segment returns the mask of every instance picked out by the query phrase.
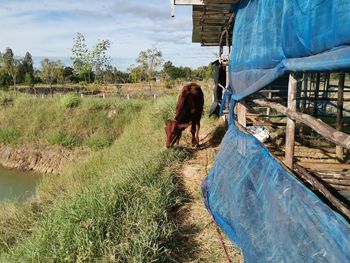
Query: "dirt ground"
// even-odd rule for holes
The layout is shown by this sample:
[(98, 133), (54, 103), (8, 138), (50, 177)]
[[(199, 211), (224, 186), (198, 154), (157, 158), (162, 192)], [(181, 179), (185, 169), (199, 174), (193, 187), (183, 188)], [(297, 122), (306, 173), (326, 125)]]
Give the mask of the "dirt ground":
[[(203, 198), (201, 194), (201, 183), (207, 175), (214, 162), (215, 156), (219, 149), (219, 144), (224, 133), (223, 122), (217, 121), (215, 126), (207, 125), (211, 129), (207, 128), (201, 129), (201, 145), (199, 149), (192, 149), (191, 157), (181, 165), (178, 170), (178, 174), (180, 182), (187, 197), (184, 204), (177, 213), (177, 217), (179, 228), (179, 237), (184, 245), (179, 252), (177, 262), (228, 262), (221, 244), (219, 235), (211, 216), (205, 208)], [(234, 247), (230, 241), (222, 234), (225, 245), (229, 253), (230, 258), (230, 262), (237, 263), (244, 262), (242, 255), (238, 249)], [(181, 144), (188, 147), (190, 140), (189, 133), (185, 133)]]

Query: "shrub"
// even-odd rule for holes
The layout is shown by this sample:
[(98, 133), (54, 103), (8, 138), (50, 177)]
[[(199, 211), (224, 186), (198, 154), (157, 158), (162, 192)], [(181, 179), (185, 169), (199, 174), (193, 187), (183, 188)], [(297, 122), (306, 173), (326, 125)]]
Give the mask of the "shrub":
[(94, 99), (95, 100), (92, 100), (88, 101), (88, 109), (91, 110), (97, 111), (109, 109), (111, 106), (110, 102)]
[(173, 80), (166, 80), (165, 83), (165, 88), (170, 89), (172, 89), (174, 87), (175, 81)]
[(13, 103), (13, 99), (8, 93), (4, 92), (1, 92), (0, 95), (0, 105), (3, 106), (9, 105), (12, 101)]
[(0, 128), (0, 142), (3, 143), (7, 144), (10, 143), (16, 143), (20, 137), (20, 134), (15, 128), (11, 127), (6, 127), (4, 128)]
[(94, 135), (88, 139), (86, 143), (87, 146), (94, 150), (99, 150), (108, 147), (112, 144), (113, 140), (112, 138), (108, 138), (108, 136), (100, 135)]
[(64, 96), (61, 100), (62, 104), (67, 108), (73, 108), (78, 107), (81, 103), (81, 98), (78, 97), (74, 95), (68, 95)]
[(78, 137), (74, 135), (70, 134), (66, 132), (59, 131), (55, 131), (47, 135), (47, 142), (53, 145), (60, 145), (65, 147), (70, 148), (77, 146), (79, 146), (80, 142)]

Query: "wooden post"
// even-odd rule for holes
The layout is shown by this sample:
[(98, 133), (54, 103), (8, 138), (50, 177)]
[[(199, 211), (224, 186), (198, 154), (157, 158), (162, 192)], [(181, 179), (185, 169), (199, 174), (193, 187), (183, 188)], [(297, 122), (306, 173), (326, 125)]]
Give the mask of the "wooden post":
[[(270, 115), (271, 111), (272, 110), (268, 107), (267, 106), (266, 115)], [(272, 99), (272, 92), (270, 91), (269, 90), (267, 98), (270, 99)]]
[(175, 15), (175, 0), (170, 0), (171, 8), (171, 17), (174, 17)]
[[(308, 74), (306, 73), (304, 73), (304, 97), (305, 98), (307, 98), (308, 94), (307, 95), (308, 87)], [(303, 101), (303, 105), (302, 103), (303, 107), (302, 107), (304, 111), (305, 109), (306, 111), (306, 100), (304, 99)]]
[[(344, 98), (343, 95), (345, 79), (345, 72), (344, 74), (343, 72), (339, 74), (338, 94), (337, 101), (337, 105), (336, 124), (336, 128), (338, 131), (342, 131), (343, 125), (343, 102)], [(336, 145), (336, 156), (338, 160), (343, 161), (344, 159), (344, 150), (342, 146), (338, 145)]]
[(289, 109), (281, 104), (261, 99), (254, 99), (251, 101), (260, 106), (265, 107), (270, 107), (281, 113), (286, 115), (287, 117), (305, 124), (324, 137), (329, 140), (336, 144), (343, 146), (345, 148), (350, 150), (350, 135), (347, 134), (340, 131), (338, 131), (320, 120), (313, 117), (307, 114), (299, 112), (293, 111)]
[(244, 104), (244, 102), (239, 102), (236, 104), (235, 111), (236, 115), (237, 113), (237, 119), (238, 123), (244, 127), (246, 127), (246, 115), (247, 109)]
[(320, 73), (317, 73), (316, 76), (316, 84), (314, 94), (315, 99), (314, 102), (314, 115), (317, 115), (318, 113), (318, 99), (319, 95), (320, 81)]
[[(288, 168), (293, 169), (294, 148), (295, 138), (295, 122), (292, 118), (287, 118), (286, 135), (285, 156), (285, 163)], [(292, 72), (289, 76), (288, 93), (288, 109), (292, 111), (296, 111), (296, 102), (297, 84), (297, 80), (295, 76)]]
[[(302, 89), (302, 83), (303, 82), (299, 81), (298, 80), (297, 85), (296, 98), (300, 98), (301, 97)], [(301, 107), (301, 102), (299, 99), (296, 103), (296, 108), (299, 112)], [(298, 77), (299, 79), (301, 75), (299, 73)]]

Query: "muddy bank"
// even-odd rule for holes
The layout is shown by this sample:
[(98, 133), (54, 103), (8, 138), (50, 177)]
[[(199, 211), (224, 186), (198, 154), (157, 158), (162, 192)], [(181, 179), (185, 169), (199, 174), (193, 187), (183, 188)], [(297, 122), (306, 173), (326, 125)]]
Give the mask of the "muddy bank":
[(42, 173), (55, 173), (57, 174), (61, 172), (63, 167), (70, 162), (75, 161), (89, 154), (89, 150), (75, 149), (68, 149), (58, 146), (32, 145), (6, 145), (0, 144), (0, 165), (4, 167), (10, 168), (14, 168), (22, 170), (29, 171), (33, 170)]

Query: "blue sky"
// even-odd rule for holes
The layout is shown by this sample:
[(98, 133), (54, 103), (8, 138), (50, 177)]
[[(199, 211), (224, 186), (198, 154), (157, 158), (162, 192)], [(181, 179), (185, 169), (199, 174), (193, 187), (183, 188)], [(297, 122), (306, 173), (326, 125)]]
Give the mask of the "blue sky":
[(68, 65), (74, 36), (79, 32), (83, 33), (90, 47), (99, 39), (109, 39), (112, 43), (109, 54), (113, 59), (113, 65), (120, 69), (125, 70), (129, 65), (134, 63), (139, 51), (156, 47), (162, 51), (164, 60), (171, 60), (176, 65), (195, 67), (207, 64), (215, 59), (214, 52), (217, 52), (217, 48), (200, 47), (200, 45), (191, 43), (192, 22), (191, 17), (191, 7), (177, 6), (175, 10), (176, 18), (170, 18), (170, 0), (105, 0), (101, 1), (91, 0), (78, 1), (74, 0), (62, 0), (58, 1), (50, 0), (0, 0), (0, 51), (4, 51), (6, 47), (11, 47), (16, 55), (23, 56), (27, 50), (36, 58), (36, 65), (42, 57), (60, 58)]

